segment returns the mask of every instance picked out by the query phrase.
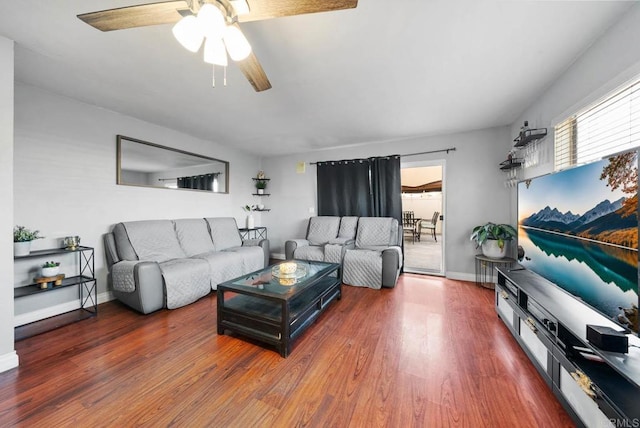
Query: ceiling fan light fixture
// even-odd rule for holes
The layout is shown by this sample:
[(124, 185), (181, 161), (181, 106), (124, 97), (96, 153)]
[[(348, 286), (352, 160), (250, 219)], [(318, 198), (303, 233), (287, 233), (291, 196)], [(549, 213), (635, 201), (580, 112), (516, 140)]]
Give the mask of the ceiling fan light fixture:
[(252, 50), (248, 41), (240, 29), (232, 24), (226, 27), (223, 38), (230, 57), (235, 61), (241, 61), (248, 57)]
[(190, 15), (183, 18), (175, 24), (172, 30), (174, 36), (184, 48), (194, 53), (198, 51), (202, 43), (204, 36), (202, 32), (195, 16)]
[(205, 42), (204, 49), (204, 61), (207, 63), (226, 67), (228, 65), (228, 61), (226, 49), (222, 39), (218, 38), (212, 38), (208, 37)]
[(225, 19), (220, 9), (212, 4), (206, 2), (200, 9), (197, 16), (197, 20), (203, 34), (208, 38), (221, 38), (225, 29), (226, 24)]

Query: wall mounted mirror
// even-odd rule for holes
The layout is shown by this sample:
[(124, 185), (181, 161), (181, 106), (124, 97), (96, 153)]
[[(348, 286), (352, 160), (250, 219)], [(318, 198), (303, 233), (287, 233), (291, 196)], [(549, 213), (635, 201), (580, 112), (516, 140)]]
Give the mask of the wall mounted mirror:
[(185, 190), (196, 190), (220, 193), (228, 193), (229, 162), (159, 145), (124, 136), (117, 135), (117, 184), (148, 187), (165, 188)]

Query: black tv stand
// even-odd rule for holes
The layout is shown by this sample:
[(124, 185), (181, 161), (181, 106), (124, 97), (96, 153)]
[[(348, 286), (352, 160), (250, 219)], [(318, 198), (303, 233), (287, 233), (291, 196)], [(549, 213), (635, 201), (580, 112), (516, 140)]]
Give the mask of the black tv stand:
[(555, 285), (527, 269), (499, 269), (495, 291), (495, 301), (497, 313), (533, 363), (539, 373), (578, 426), (595, 427), (613, 426), (618, 427), (640, 426), (640, 338), (632, 334), (627, 334), (630, 346), (627, 355), (603, 351), (591, 345), (586, 338), (586, 324), (600, 325), (622, 330), (617, 324)]

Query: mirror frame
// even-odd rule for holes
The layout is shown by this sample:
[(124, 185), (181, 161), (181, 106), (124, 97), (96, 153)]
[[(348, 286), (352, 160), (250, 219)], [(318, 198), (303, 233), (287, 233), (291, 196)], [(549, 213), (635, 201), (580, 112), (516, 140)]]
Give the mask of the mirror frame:
[[(116, 159), (117, 163), (116, 168), (116, 184), (121, 185), (139, 187), (153, 188), (175, 190), (182, 190), (220, 194), (229, 194), (229, 172), (230, 166), (228, 161), (197, 154), (190, 152), (161, 145), (118, 134), (117, 137), (117, 154)], [(123, 140), (169, 151), (197, 157), (205, 160), (219, 162), (225, 165), (224, 171), (225, 179), (224, 177), (225, 188), (224, 192), (220, 191), (216, 192), (208, 190), (193, 189), (187, 188), (171, 188), (169, 187), (127, 183), (122, 181), (122, 144)]]

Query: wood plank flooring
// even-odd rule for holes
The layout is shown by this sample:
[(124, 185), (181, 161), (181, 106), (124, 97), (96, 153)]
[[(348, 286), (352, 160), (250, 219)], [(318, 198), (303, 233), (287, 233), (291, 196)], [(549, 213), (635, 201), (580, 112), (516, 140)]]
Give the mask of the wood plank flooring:
[(343, 286), (343, 299), (334, 303), (296, 343), (290, 356), (283, 360), (276, 351), (231, 336), (217, 336), (215, 293), (181, 309), (142, 316), (113, 301), (99, 306), (99, 316), (15, 343), (21, 367), (0, 374), (0, 426), (58, 427), (63, 426), (100, 427), (104, 426), (267, 427), (329, 426), (334, 427), (569, 427), (574, 425), (494, 312), (493, 292), (466, 282), (404, 274), (395, 289), (374, 290)]

